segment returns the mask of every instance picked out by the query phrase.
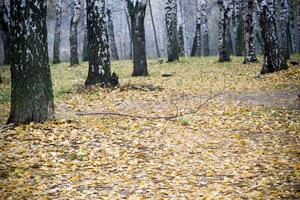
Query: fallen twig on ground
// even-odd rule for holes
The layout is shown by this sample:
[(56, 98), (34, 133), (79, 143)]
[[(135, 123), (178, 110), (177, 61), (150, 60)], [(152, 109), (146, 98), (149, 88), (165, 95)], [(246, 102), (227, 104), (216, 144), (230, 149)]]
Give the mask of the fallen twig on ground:
[[(177, 106), (175, 106), (177, 110), (176, 113), (177, 111), (176, 115), (164, 116), (146, 116), (130, 114), (114, 112), (100, 112), (82, 113), (76, 113), (77, 116), (94, 116), (98, 115), (109, 116), (117, 116), (134, 118), (147, 119), (155, 119), (153, 120), (161, 119), (170, 120), (175, 119), (179, 117), (184, 117), (182, 116), (190, 115), (198, 113), (200, 109), (209, 103), (210, 101), (223, 94), (224, 90), (229, 87), (225, 87), (222, 91), (216, 94), (211, 96), (198, 106), (196, 110), (193, 110), (189, 112), (183, 113), (179, 113), (178, 110)], [(174, 104), (173, 102), (172, 104)]]

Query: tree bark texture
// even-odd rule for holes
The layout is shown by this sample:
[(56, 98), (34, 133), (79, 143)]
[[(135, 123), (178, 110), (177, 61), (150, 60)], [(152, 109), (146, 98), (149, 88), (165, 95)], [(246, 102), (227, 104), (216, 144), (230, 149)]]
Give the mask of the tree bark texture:
[(10, 35), (10, 30), (9, 15), (8, 10), (5, 4), (4, 0), (0, 0), (0, 36), (2, 37), (4, 44), (3, 42), (4, 52), (4, 65), (8, 65), (11, 64), (11, 51), (10, 42), (11, 44)]
[(106, 9), (105, 0), (87, 0), (87, 27), (88, 43), (90, 51), (89, 60), (89, 67), (88, 76), (85, 85), (93, 85), (98, 83), (102, 85), (109, 86), (114, 86), (118, 84), (118, 79), (116, 75), (111, 73), (110, 62), (109, 41), (107, 29), (106, 14)]
[(254, 15), (255, 9), (256, 3), (255, 5), (255, 0), (247, 0), (247, 1), (243, 3), (243, 12), (244, 30), (245, 51), (246, 49), (245, 54), (244, 63), (252, 62), (256, 62), (257, 60), (256, 54), (255, 35), (255, 30)]
[(55, 3), (55, 13), (56, 17), (55, 26), (54, 38), (53, 53), (53, 64), (61, 63), (60, 62), (60, 47), (61, 35), (61, 31), (62, 13), (62, 0), (56, 0)]
[(131, 32), (133, 44), (133, 71), (132, 76), (147, 76), (148, 74), (146, 55), (146, 49), (145, 32), (145, 28), (144, 26), (146, 9), (148, 2), (148, 0), (127, 0), (127, 5), (128, 13), (130, 17), (131, 25)]
[(48, 61), (47, 36), (46, 18), (47, 10), (47, 0), (11, 0), (11, 20), (12, 54), (11, 79), (12, 83), (11, 96), (11, 109), (8, 123), (18, 123), (43, 122), (50, 118), (54, 115), (54, 109), (53, 94), (50, 70)]
[(81, 6), (81, 1), (79, 0), (73, 0), (73, 13), (71, 21), (70, 32), (70, 39), (69, 37), (70, 43), (70, 65), (72, 66), (79, 65), (78, 48), (78, 26), (80, 18)]
[(259, 5), (260, 9), (260, 24), (262, 31), (262, 37), (264, 45), (264, 61), (263, 66), (261, 72), (261, 74), (271, 73), (273, 72), (282, 70), (287, 68), (288, 67), (281, 53), (281, 51), (278, 43), (277, 36), (275, 21), (274, 1), (272, 0), (258, 0)]
[(165, 10), (166, 14), (165, 18), (167, 31), (168, 43), (168, 48), (167, 46), (168, 52), (168, 62), (178, 61), (179, 59), (179, 45), (178, 41), (177, 24), (177, 0), (166, 0)]
[(114, 29), (114, 25), (112, 17), (112, 13), (111, 9), (107, 9), (107, 18), (108, 22), (107, 20), (108, 29), (109, 43), (110, 51), (111, 55), (111, 59), (114, 60), (119, 60), (118, 50), (117, 47), (115, 37)]

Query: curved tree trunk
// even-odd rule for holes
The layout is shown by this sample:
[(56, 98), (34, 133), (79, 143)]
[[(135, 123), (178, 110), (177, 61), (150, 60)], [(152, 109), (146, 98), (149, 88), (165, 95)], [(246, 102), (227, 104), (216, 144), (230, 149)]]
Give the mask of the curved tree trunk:
[(62, 5), (62, 0), (56, 0), (55, 5), (55, 13), (56, 17), (55, 28), (54, 38), (53, 55), (53, 64), (61, 63), (60, 62), (60, 46), (61, 28), (62, 14), (61, 3)]
[(281, 53), (280, 47), (279, 47), (278, 43), (276, 30), (275, 23), (274, 1), (272, 0), (258, 0), (261, 12), (260, 15), (260, 24), (262, 31), (262, 35), (264, 46), (264, 63), (261, 72), (261, 74), (270, 73), (281, 70), (286, 69), (288, 67)]
[(255, 36), (255, 32), (254, 15), (255, 9), (256, 3), (255, 5), (255, 0), (249, 0), (243, 3), (243, 11), (244, 15), (243, 16), (244, 26), (245, 34), (244, 32), (245, 42), (245, 50), (246, 50), (245, 54), (244, 63), (252, 62), (256, 62), (257, 60), (256, 53)]
[(7, 123), (20, 123), (39, 122), (43, 122), (52, 117), (54, 113), (54, 108), (52, 84), (48, 57), (47, 42), (47, 32), (46, 21), (47, 5), (46, 0), (34, 0), (30, 1), (22, 0), (11, 0), (11, 20), (12, 54), (12, 58), (11, 75), (12, 79), (11, 107), (10, 116)]
[(179, 59), (179, 46), (178, 42), (177, 23), (177, 0), (166, 0), (166, 7), (165, 5), (166, 14), (165, 18), (167, 31), (168, 43), (168, 62), (178, 61)]
[(112, 18), (111, 11), (110, 9), (107, 9), (107, 17), (108, 23), (107, 21), (108, 27), (109, 44), (111, 56), (112, 60), (119, 60), (119, 57), (116, 43), (114, 30), (114, 26)]
[(85, 85), (93, 85), (99, 83), (103, 85), (110, 86), (114, 86), (118, 84), (118, 78), (115, 74), (111, 75), (110, 63), (109, 40), (107, 31), (106, 14), (105, 0), (87, 0), (87, 25), (88, 43), (90, 51), (89, 67), (88, 76)]
[(230, 23), (231, 9), (232, 3), (231, 5), (230, 0), (220, 0), (218, 1), (219, 9), (219, 53), (219, 62), (226, 62), (230, 61), (230, 44), (228, 31), (229, 33), (230, 29), (229, 30)]
[(10, 42), (11, 44), (10, 35), (10, 31), (9, 16), (7, 8), (5, 5), (4, 0), (0, 0), (0, 36), (2, 35), (4, 51), (4, 60), (3, 64), (6, 65), (12, 64), (11, 63), (11, 51)]
[(148, 1), (146, 0), (138, 0), (134, 2), (130, 1), (132, 0), (127, 0), (127, 5), (128, 11), (131, 21), (131, 32), (133, 44), (133, 65), (134, 63), (132, 76), (147, 76), (148, 74), (146, 55), (146, 50), (145, 31), (144, 24), (145, 18), (145, 14)]
[(73, 11), (73, 15), (71, 20), (70, 35), (70, 39), (69, 37), (70, 43), (70, 65), (72, 66), (79, 65), (78, 48), (78, 26), (80, 18), (80, 12), (81, 4), (80, 0), (73, 0), (74, 6)]
[(281, 6), (280, 13), (280, 29), (281, 43), (281, 47), (283, 55), (286, 60), (290, 58), (289, 38), (290, 35), (289, 34), (290, 27), (289, 26), (289, 9), (288, 0), (280, 0), (280, 8)]

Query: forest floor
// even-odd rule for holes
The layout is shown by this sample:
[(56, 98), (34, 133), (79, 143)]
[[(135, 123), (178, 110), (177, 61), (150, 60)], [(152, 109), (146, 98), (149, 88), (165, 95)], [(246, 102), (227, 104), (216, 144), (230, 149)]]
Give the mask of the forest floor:
[[(145, 78), (131, 78), (132, 65), (130, 61), (113, 62), (113, 69), (120, 77), (121, 86), (115, 89), (105, 89), (95, 86), (87, 88), (83, 86), (87, 72), (87, 62), (75, 68), (69, 68), (67, 63), (51, 66), (56, 106), (56, 119), (43, 124), (31, 124), (8, 128), (4, 125), (9, 113), (9, 97), (10, 89), (8, 69), (0, 69), (0, 73), (4, 78), (4, 84), (0, 85), (0, 155), (0, 199), (228, 199), (300, 199), (300, 101), (297, 96), (300, 92), (300, 65), (291, 66), (288, 70), (259, 77), (261, 63), (242, 65), (242, 58), (233, 57), (232, 62), (219, 64), (216, 57), (209, 58), (181, 58), (181, 62), (158, 65), (155, 61), (149, 61), (150, 76)], [(102, 113), (117, 113), (137, 116), (133, 117), (106, 115)], [(150, 119), (176, 115), (181, 115), (177, 118), (167, 119)], [(293, 56), (293, 60), (300, 62), (300, 56)], [(172, 74), (168, 77), (162, 77), (163, 74)]]

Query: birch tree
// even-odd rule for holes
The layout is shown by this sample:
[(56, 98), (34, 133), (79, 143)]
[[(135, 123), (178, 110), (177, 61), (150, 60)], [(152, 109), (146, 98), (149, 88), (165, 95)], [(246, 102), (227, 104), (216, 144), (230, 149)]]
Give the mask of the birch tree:
[(112, 17), (112, 12), (110, 8), (107, 8), (107, 23), (108, 29), (109, 43), (110, 51), (112, 60), (119, 60), (118, 50), (117, 47), (115, 37), (114, 29), (114, 25)]
[(78, 48), (78, 26), (80, 18), (81, 6), (81, 1), (79, 0), (73, 0), (73, 10), (71, 22), (70, 33), (70, 39), (69, 37), (70, 43), (70, 65), (72, 66), (79, 65)]
[(218, 0), (219, 10), (219, 56), (219, 62), (225, 62), (230, 61), (230, 44), (228, 31), (229, 33), (230, 29), (229, 30), (230, 23), (230, 18), (232, 10), (232, 4), (231, 0)]
[(145, 28), (144, 26), (146, 9), (148, 2), (148, 0), (126, 0), (127, 4), (128, 13), (130, 17), (131, 25), (131, 33), (133, 44), (133, 71), (132, 76), (147, 76), (148, 74), (146, 55), (146, 49), (145, 32)]
[(201, 4), (202, 18), (202, 22), (203, 38), (203, 42), (204, 56), (208, 56), (210, 55), (209, 44), (209, 30), (208, 23), (207, 6), (207, 0), (201, 0)]
[(177, 0), (166, 0), (165, 11), (166, 15), (165, 17), (167, 33), (168, 43), (168, 48), (167, 46), (168, 52), (168, 62), (178, 61), (179, 59), (179, 46), (178, 42), (177, 23)]
[(154, 38), (155, 40), (155, 44), (157, 56), (158, 63), (162, 63), (161, 56), (158, 43), (157, 33), (155, 24), (154, 20), (154, 16), (153, 15), (151, 1), (149, 0), (149, 7), (151, 20), (153, 31)]
[(280, 0), (280, 29), (281, 43), (281, 47), (284, 58), (285, 59), (289, 59), (290, 57), (289, 38), (290, 35), (289, 34), (290, 29), (289, 24), (289, 9), (288, 0)]
[(83, 3), (84, 3), (83, 20), (84, 35), (83, 36), (83, 46), (82, 57), (82, 61), (89, 61), (89, 51), (88, 47), (87, 30), (87, 4), (84, 0)]
[(255, 28), (254, 17), (255, 7), (256, 5), (255, 0), (248, 0), (243, 3), (243, 18), (244, 24), (245, 50), (246, 50), (245, 54), (244, 63), (252, 62), (256, 62), (257, 60), (256, 54), (255, 35)]
[(11, 12), (11, 28), (12, 54), (11, 77), (11, 109), (8, 123), (20, 123), (39, 122), (43, 122), (52, 117), (54, 113), (54, 109), (53, 94), (47, 47), (47, 27), (46, 23), (47, 5), (47, 0), (33, 0), (29, 1), (25, 0), (10, 0)]
[(196, 28), (194, 40), (192, 50), (191, 56), (201, 56), (202, 46), (201, 28), (202, 20), (202, 13), (201, 0), (197, 0), (197, 13)]
[(184, 16), (184, 7), (183, 2), (182, 0), (178, 0), (178, 7), (177, 5), (178, 11), (178, 36), (179, 52), (180, 56), (184, 56), (185, 55), (185, 51), (184, 34), (184, 23), (185, 25)]
[(244, 56), (245, 52), (245, 40), (244, 31), (245, 33), (243, 17), (244, 15), (244, 6), (243, 6), (248, 0), (243, 1), (239, 0), (234, 0), (233, 8), (234, 11), (232, 17), (233, 15), (233, 20), (234, 31), (235, 49), (235, 55), (238, 56)]
[(106, 86), (114, 86), (118, 84), (118, 78), (115, 73), (111, 74), (110, 62), (109, 41), (107, 29), (107, 24), (106, 9), (105, 0), (87, 0), (87, 30), (89, 50), (89, 65), (88, 76), (85, 85), (93, 85), (99, 83)]
[(260, 24), (262, 31), (262, 36), (264, 47), (264, 61), (263, 66), (261, 72), (261, 74), (270, 73), (281, 70), (286, 69), (287, 69), (287, 65), (281, 53), (281, 50), (278, 43), (277, 36), (275, 21), (274, 1), (272, 0), (258, 0), (258, 4), (260, 9)]
[(2, 37), (4, 49), (4, 62), (3, 64), (7, 65), (11, 64), (11, 59), (10, 36), (10, 30), (9, 15), (8, 10), (5, 4), (4, 0), (0, 0), (0, 36)]
[(61, 63), (60, 62), (60, 47), (61, 35), (61, 31), (62, 13), (62, 0), (56, 0), (55, 3), (55, 13), (56, 17), (55, 24), (54, 41), (53, 50), (53, 64)]

